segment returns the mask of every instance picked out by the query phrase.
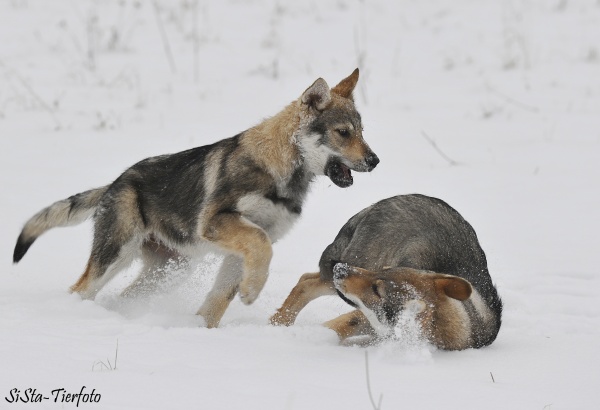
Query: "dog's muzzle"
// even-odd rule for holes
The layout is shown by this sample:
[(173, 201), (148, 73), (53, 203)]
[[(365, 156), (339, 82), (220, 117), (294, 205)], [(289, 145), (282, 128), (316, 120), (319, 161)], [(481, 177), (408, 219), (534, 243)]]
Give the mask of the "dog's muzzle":
[(343, 287), (343, 282), (349, 275), (350, 266), (346, 263), (336, 263), (333, 268), (333, 278), (335, 290), (339, 297), (351, 306), (355, 308), (359, 308), (357, 304), (345, 296), (341, 288)]
[(349, 265), (346, 263), (337, 263), (333, 268), (334, 279), (341, 280), (342, 280), (348, 277), (349, 271)]
[(365, 162), (368, 168), (369, 172), (373, 170), (379, 163), (380, 161), (378, 157), (375, 153), (371, 152), (365, 159)]

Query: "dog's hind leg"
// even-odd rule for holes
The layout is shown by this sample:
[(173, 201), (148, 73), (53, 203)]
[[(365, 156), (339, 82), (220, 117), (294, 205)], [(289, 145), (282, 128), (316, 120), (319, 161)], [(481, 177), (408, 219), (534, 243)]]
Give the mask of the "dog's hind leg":
[(263, 288), (268, 276), (268, 269), (273, 253), (270, 239), (265, 231), (236, 212), (218, 213), (210, 218), (204, 229), (203, 237), (216, 244), (228, 252), (243, 258), (243, 273), (239, 288), (240, 298), (244, 304), (250, 304), (254, 302)]
[(143, 265), (138, 276), (121, 294), (122, 297), (129, 298), (144, 295), (152, 294), (162, 285), (177, 281), (182, 275), (177, 275), (178, 271), (184, 270), (188, 265), (189, 259), (183, 256), (175, 250), (166, 246), (159, 242), (151, 238), (144, 241), (141, 248), (141, 254)]
[(117, 253), (113, 255), (100, 254), (99, 256), (97, 252), (92, 252), (85, 271), (74, 285), (69, 289), (73, 292), (79, 293), (83, 299), (93, 300), (97, 294), (116, 274), (129, 266), (134, 259), (136, 255), (140, 245), (139, 241), (131, 239), (117, 249)]
[(319, 272), (303, 274), (298, 283), (293, 289), (283, 304), (271, 318), (270, 323), (274, 325), (282, 325), (289, 326), (293, 324), (298, 314), (308, 303), (317, 298), (322, 296), (335, 294), (335, 289), (332, 282), (322, 280)]
[(197, 313), (205, 319), (208, 328), (212, 328), (217, 327), (225, 311), (237, 292), (240, 283), (242, 279), (243, 262), (241, 258), (235, 255), (227, 255), (224, 259), (214, 284), (205, 301)]
[(102, 288), (115, 274), (129, 266), (138, 253), (143, 239), (143, 221), (140, 215), (135, 191), (126, 187), (120, 191), (112, 192), (108, 202), (101, 205), (101, 209), (97, 212), (94, 229), (94, 238), (91, 254), (85, 271), (76, 283), (71, 287), (71, 291), (79, 293), (84, 299), (94, 299), (96, 295)]
[[(323, 325), (335, 331), (340, 339), (343, 344), (348, 338), (356, 336), (372, 336), (374, 332), (368, 320), (360, 310), (354, 310), (324, 323)], [(366, 344), (372, 341), (372, 338), (369, 338)], [(358, 344), (365, 343), (362, 339)]]

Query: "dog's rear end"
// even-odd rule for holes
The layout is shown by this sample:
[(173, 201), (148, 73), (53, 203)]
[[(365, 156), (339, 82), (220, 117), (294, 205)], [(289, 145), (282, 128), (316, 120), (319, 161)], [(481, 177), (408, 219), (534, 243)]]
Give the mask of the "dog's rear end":
[[(433, 312), (417, 302), (408, 303), (423, 319), (441, 311), (445, 316), (438, 316), (433, 328), (437, 333), (429, 336), (430, 340), (441, 348), (452, 349), (487, 346), (495, 340), (501, 324), (502, 303), (489, 275), (486, 258), (473, 229), (455, 210), (441, 200), (421, 195), (403, 195), (383, 200), (363, 210), (350, 219), (323, 253), (319, 263), (319, 272), (304, 275), (271, 321), (275, 324), (291, 325), (303, 306), (319, 296), (338, 293), (348, 301), (360, 308), (363, 313), (352, 312), (328, 323), (343, 338), (368, 332), (382, 326), (391, 326), (408, 300), (425, 301), (426, 306), (438, 306)], [(382, 305), (379, 319), (369, 313), (366, 290), (383, 304), (385, 288), (379, 289), (377, 280), (396, 288), (416, 289), (423, 298), (416, 297), (387, 300), (387, 306)], [(450, 319), (457, 323), (445, 330), (441, 323)], [(355, 289), (346, 293), (340, 289), (343, 285)], [(448, 291), (442, 283), (452, 283)], [(457, 285), (462, 291), (453, 292)], [(432, 323), (428, 318), (423, 324)], [(363, 268), (358, 271), (351, 266)], [(347, 267), (339, 262), (351, 265)], [(465, 283), (469, 286), (458, 286)]]

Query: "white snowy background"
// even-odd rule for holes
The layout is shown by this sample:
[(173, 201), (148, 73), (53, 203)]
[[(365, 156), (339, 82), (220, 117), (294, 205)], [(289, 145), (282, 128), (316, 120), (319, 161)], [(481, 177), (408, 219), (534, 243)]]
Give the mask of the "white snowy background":
[[(598, 255), (600, 232), (600, 2), (591, 0), (271, 1), (2, 0), (0, 8), (0, 408), (70, 409), (73, 403), (9, 404), (10, 390), (33, 388), (47, 396), (58, 387), (74, 393), (83, 387), (101, 394), (101, 403), (79, 405), (87, 409), (370, 409), (363, 349), (338, 346), (336, 336), (319, 324), (349, 309), (333, 296), (311, 303), (291, 328), (273, 328), (267, 323), (302, 273), (315, 271), (320, 254), (350, 216), (374, 202), (393, 195), (416, 192), (443, 198), (473, 224), (488, 258), (490, 271), (505, 305), (503, 325), (495, 344), (480, 350), (444, 352), (419, 343), (391, 343), (368, 349), (371, 386), (375, 402), (383, 394), (381, 409), (591, 409), (600, 407), (600, 324)], [(75, 193), (106, 184), (139, 159), (210, 143), (249, 128), (295, 99), (319, 76), (333, 85), (359, 65), (362, 74), (355, 97), (365, 125), (365, 137), (382, 162), (371, 174), (354, 173), (354, 186), (342, 190), (323, 177), (312, 188), (301, 219), (289, 235), (276, 244), (269, 281), (256, 303), (248, 308), (235, 299), (218, 329), (202, 329), (195, 314), (210, 286), (218, 260), (212, 258), (200, 264), (169, 291), (125, 306), (115, 296), (135, 275), (132, 269), (117, 277), (93, 303), (66, 292), (85, 267), (92, 238), (92, 223), (51, 231), (39, 239), (19, 265), (12, 265), (12, 250), (23, 223), (41, 208)]]

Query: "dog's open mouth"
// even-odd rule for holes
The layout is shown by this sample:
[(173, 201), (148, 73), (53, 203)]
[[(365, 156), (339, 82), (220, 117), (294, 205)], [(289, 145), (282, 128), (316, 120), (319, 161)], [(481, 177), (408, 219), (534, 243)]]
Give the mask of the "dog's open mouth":
[(351, 186), (353, 183), (353, 179), (352, 174), (350, 168), (345, 165), (339, 161), (335, 159), (331, 159), (327, 162), (325, 173), (331, 180), (334, 183), (338, 186), (344, 188)]

